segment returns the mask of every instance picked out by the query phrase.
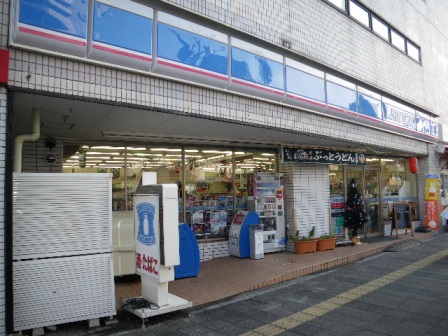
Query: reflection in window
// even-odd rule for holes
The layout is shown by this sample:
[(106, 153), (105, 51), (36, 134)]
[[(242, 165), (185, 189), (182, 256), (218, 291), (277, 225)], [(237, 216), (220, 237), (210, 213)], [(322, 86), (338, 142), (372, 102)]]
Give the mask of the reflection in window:
[(158, 23), (158, 39), (157, 50), (158, 56), (174, 61), (202, 68), (208, 70), (223, 74), (227, 74), (227, 45), (199, 35), (171, 26), (162, 23)]
[(381, 101), (373, 98), (366, 95), (360, 94), (358, 94), (358, 100), (359, 110), (358, 112), (362, 114), (373, 118), (380, 119), (381, 119)]
[(287, 91), (305, 97), (313, 99), (318, 101), (325, 102), (325, 90), (324, 86), (325, 84), (323, 79), (304, 72), (290, 67), (286, 67)]
[(382, 190), (383, 204), (383, 220), (391, 220), (392, 212), (392, 206), (393, 202), (399, 202), (406, 201), (411, 203), (413, 210), (413, 219), (417, 219), (418, 217), (416, 183), (416, 176), (410, 172), (407, 159), (381, 159), (383, 188)]
[(271, 60), (234, 47), (232, 47), (232, 68), (231, 72), (233, 77), (272, 87), (279, 89), (283, 89), (283, 64)]
[(389, 27), (383, 22), (374, 16), (372, 16), (372, 27), (373, 31), (386, 40), (389, 41)]
[(327, 81), (327, 99), (328, 103), (337, 106), (356, 112), (357, 111), (356, 100), (356, 92), (345, 87), (335, 84), (331, 82)]
[(399, 34), (393, 30), (391, 30), (391, 43), (402, 51), (405, 52), (405, 41), (404, 37)]
[(362, 7), (356, 3), (352, 1), (350, 1), (350, 16), (354, 18), (361, 23), (367, 27), (370, 27), (369, 20), (369, 12)]

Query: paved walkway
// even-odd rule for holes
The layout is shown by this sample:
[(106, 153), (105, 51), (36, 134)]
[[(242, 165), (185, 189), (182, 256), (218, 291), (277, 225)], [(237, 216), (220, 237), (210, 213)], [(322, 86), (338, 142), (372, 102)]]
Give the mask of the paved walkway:
[[(175, 280), (169, 284), (169, 292), (192, 302), (194, 309), (220, 301), (245, 292), (251, 291), (302, 276), (322, 271), (359, 260), (381, 252), (387, 247), (391, 250), (398, 250), (413, 246), (419, 242), (433, 237), (439, 233), (414, 233), (414, 238), (410, 234), (390, 237), (379, 237), (364, 239), (361, 244), (353, 246), (341, 246), (333, 250), (300, 255), (289, 252), (282, 252), (266, 254), (263, 259), (242, 259), (235, 257), (225, 257), (207, 261), (201, 263), (199, 275), (195, 277)], [(112, 324), (89, 329), (85, 320), (79, 322), (57, 326), (57, 331), (45, 331), (46, 335), (61, 336), (69, 336), (90, 334), (107, 335), (118, 325)], [(117, 311), (127, 299), (141, 297), (140, 276), (128, 276), (121, 278), (115, 278)]]
[[(423, 240), (433, 236), (437, 233), (414, 233), (414, 238), (409, 234), (400, 236), (367, 238), (360, 245), (338, 247), (334, 250), (299, 255), (290, 252), (266, 253), (263, 259), (242, 259), (235, 257), (226, 257), (215, 259), (201, 263), (198, 277), (179, 279), (169, 283), (169, 292), (193, 303), (193, 308), (201, 305), (208, 304), (245, 292), (261, 288), (309, 274), (322, 271), (362, 259), (381, 252), (388, 246), (410, 239)], [(140, 285), (140, 278), (130, 281), (116, 283), (117, 310), (127, 298), (141, 296)]]

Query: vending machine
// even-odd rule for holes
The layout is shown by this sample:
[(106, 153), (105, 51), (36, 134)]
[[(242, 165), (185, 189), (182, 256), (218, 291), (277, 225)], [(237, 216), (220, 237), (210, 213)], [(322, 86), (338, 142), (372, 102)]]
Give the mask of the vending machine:
[(283, 174), (271, 172), (257, 172), (252, 174), (248, 174), (247, 188), (248, 196), (248, 210), (256, 212), (260, 218), (260, 224), (263, 228), (263, 233), (264, 253), (284, 251), (286, 242), (285, 235), (284, 200), (284, 195)]

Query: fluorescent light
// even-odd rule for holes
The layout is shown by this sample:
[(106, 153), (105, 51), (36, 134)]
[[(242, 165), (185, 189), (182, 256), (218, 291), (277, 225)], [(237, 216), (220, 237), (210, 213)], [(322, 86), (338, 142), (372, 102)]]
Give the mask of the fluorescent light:
[(101, 159), (108, 160), (112, 158), (109, 156), (101, 156), (103, 157), (99, 156), (86, 156), (86, 159)]
[(275, 154), (271, 153), (261, 153), (262, 156), (275, 156)]
[(195, 149), (186, 149), (185, 152), (199, 152), (199, 150)]
[(124, 150), (125, 148), (126, 147), (122, 147), (106, 146), (93, 146), (89, 148), (94, 149), (105, 149), (120, 150)]
[(246, 153), (244, 152), (235, 152), (235, 154), (237, 154), (242, 155)]
[(93, 152), (87, 151), (86, 154), (89, 155), (121, 155), (121, 153), (119, 152)]

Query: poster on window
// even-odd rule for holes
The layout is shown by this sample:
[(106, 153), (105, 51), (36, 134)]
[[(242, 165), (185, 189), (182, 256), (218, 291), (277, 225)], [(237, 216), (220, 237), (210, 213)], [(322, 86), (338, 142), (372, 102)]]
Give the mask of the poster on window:
[(425, 209), (426, 217), (425, 226), (432, 230), (438, 230), (438, 224), (439, 220), (438, 213), (438, 199), (439, 183), (437, 175), (426, 175), (426, 184), (425, 197), (426, 205)]
[(160, 260), (161, 256), (160, 251), (160, 241), (159, 212), (159, 195), (142, 195), (140, 196), (134, 196), (134, 214), (135, 236), (136, 260), (136, 272), (141, 275), (149, 277), (159, 281)]

